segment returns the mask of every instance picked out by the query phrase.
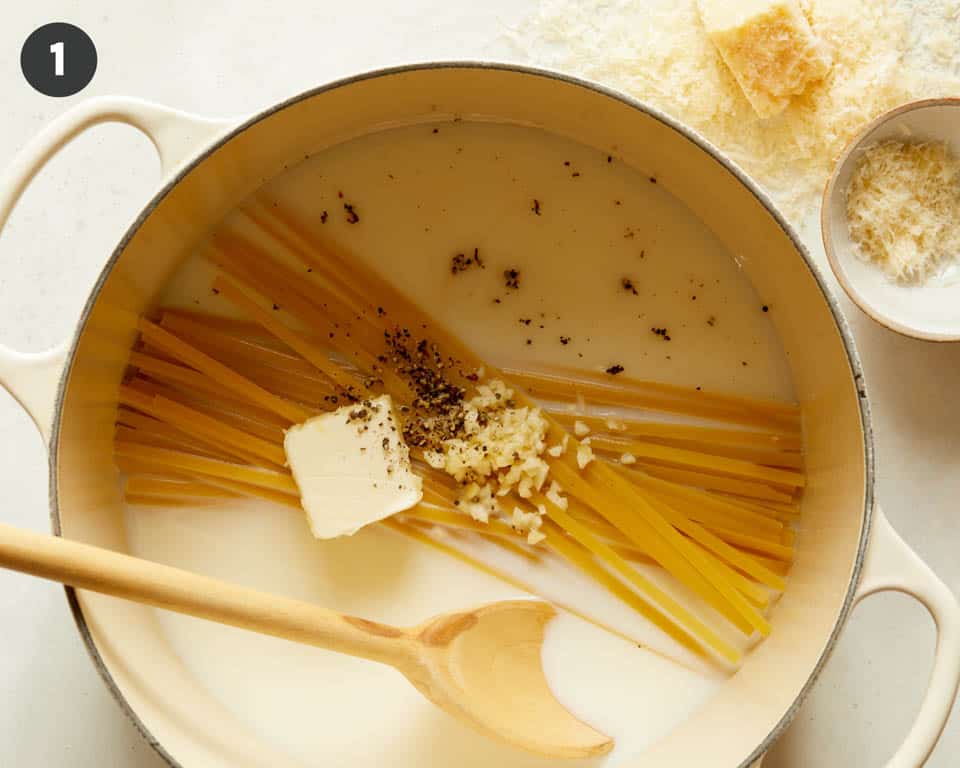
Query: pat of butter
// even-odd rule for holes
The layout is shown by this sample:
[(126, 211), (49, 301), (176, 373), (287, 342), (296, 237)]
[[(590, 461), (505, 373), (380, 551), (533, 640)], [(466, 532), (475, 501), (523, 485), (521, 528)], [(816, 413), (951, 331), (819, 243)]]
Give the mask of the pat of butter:
[(324, 539), (353, 534), (362, 527), (413, 507), (422, 499), (422, 479), (412, 472), (408, 448), (402, 438), (400, 425), (394, 413), (391, 398), (385, 394), (375, 399), (339, 408), (334, 412), (317, 416), (286, 431), (284, 442), (287, 461), (300, 492), (302, 504), (315, 538)]

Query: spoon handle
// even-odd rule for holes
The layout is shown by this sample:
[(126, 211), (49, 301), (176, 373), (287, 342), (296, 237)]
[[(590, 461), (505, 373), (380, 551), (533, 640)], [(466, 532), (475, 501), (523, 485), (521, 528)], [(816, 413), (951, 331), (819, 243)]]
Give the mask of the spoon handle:
[(0, 566), (72, 586), (293, 641), (401, 667), (408, 666), (415, 644), (405, 630), (332, 611), (309, 603), (267, 593), (109, 550), (54, 536), (41, 534), (0, 524)]

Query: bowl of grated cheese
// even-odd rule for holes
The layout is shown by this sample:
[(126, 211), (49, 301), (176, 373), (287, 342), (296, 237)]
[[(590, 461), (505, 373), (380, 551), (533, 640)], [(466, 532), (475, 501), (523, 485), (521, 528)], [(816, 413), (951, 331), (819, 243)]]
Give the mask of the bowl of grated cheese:
[(929, 341), (960, 341), (960, 98), (943, 98), (910, 102), (888, 112), (869, 123), (842, 153), (825, 188), (821, 213), (823, 243), (831, 268), (850, 299), (877, 322), (901, 334)]

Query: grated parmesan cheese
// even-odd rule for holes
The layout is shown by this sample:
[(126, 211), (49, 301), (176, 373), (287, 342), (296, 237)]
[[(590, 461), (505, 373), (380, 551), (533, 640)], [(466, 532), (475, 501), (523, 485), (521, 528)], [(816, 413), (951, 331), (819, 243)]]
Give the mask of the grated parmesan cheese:
[(847, 190), (846, 211), (850, 235), (861, 258), (878, 266), (892, 279), (905, 282), (921, 282), (932, 275), (942, 263), (960, 257), (960, 161), (943, 142), (908, 142), (889, 140), (869, 147), (859, 159)]
[[(538, 9), (509, 34), (512, 40), (532, 63), (567, 71), (620, 89), (675, 116), (702, 133), (763, 186), (787, 217), (799, 225), (816, 203), (837, 155), (865, 124), (885, 110), (917, 96), (951, 95), (960, 89), (960, 17), (957, 0), (811, 0), (803, 7), (813, 32), (834, 62), (828, 75), (793, 99), (780, 115), (766, 120), (758, 117), (701, 24), (696, 0), (540, 0)], [(933, 30), (941, 30), (932, 53), (924, 44)]]

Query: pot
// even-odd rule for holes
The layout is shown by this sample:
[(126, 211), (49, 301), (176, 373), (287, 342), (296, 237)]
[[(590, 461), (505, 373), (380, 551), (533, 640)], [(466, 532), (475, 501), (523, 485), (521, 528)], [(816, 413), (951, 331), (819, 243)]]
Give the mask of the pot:
[[(676, 121), (619, 93), (554, 73), (495, 65), (451, 63), (384, 70), (309, 91), (245, 120), (211, 121), (141, 101), (119, 98), (94, 99), (68, 111), (31, 142), (9, 168), (0, 191), (0, 226), (27, 184), (53, 154), (86, 128), (107, 121), (126, 123), (148, 135), (160, 155), (164, 182), (111, 255), (85, 307), (72, 340), (60, 349), (30, 356), (0, 349), (0, 380), (29, 413), (46, 439), (50, 464), (50, 506), (53, 530), (59, 535), (122, 551), (129, 548), (111, 446), (117, 393), (138, 316), (155, 302), (166, 279), (210, 229), (245, 197), (308, 153), (378, 128), (457, 115), (535, 126), (597, 148), (617, 147), (622, 161), (641, 169), (655, 160), (661, 184), (700, 217), (738, 260), (760, 294), (779, 308), (773, 319), (790, 363), (795, 389), (803, 409), (808, 478), (796, 559), (787, 591), (774, 612), (775, 631), (701, 710), (643, 755), (642, 766), (747, 766), (757, 761), (788, 724), (822, 669), (852, 608), (868, 595), (893, 590), (909, 594), (929, 609), (938, 627), (937, 651), (929, 687), (915, 723), (889, 766), (920, 766), (933, 749), (952, 706), (960, 677), (960, 607), (951, 593), (893, 530), (874, 500), (875, 469), (869, 405), (860, 362), (846, 323), (800, 240), (756, 185), (710, 144)], [(65, 591), (79, 630), (105, 682), (151, 744), (173, 767), (293, 766), (293, 762), (241, 728), (203, 688), (171, 649), (151, 609), (80, 591)]]

